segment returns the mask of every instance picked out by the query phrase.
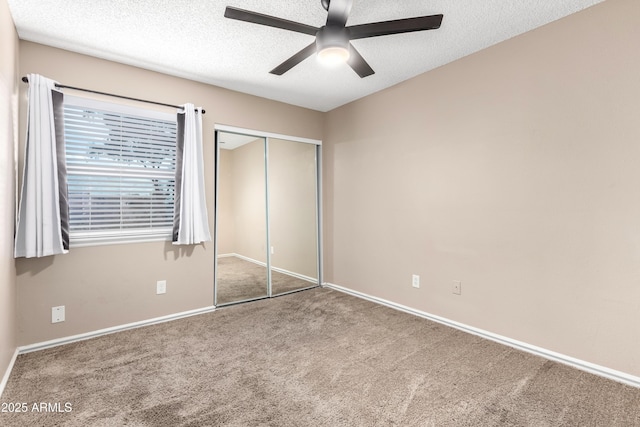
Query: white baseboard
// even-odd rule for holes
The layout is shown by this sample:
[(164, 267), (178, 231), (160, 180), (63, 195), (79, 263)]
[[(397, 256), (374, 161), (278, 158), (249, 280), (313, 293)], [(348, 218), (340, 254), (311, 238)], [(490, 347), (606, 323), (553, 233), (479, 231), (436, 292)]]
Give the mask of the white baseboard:
[(266, 262), (261, 261), (251, 258), (235, 253), (231, 253), (233, 254), (225, 254), (226, 257), (232, 256), (261, 266), (266, 268)]
[(0, 383), (0, 397), (1, 397), (3, 393), (11, 373), (19, 352), (18, 348), (17, 347), (4, 374)]
[[(584, 371), (635, 387), (640, 389), (640, 377), (591, 363), (516, 340), (422, 311), (330, 283), (325, 282), (322, 286), (411, 314), (475, 335), (551, 360), (571, 366)], [(215, 311), (215, 307), (211, 306), (202, 308), (127, 324), (43, 342), (18, 347), (11, 360), (0, 383), (0, 397), (3, 392), (18, 355), (79, 341), (126, 330), (160, 323)]]
[(23, 354), (58, 346), (71, 343), (85, 340), (100, 336), (132, 329), (166, 322), (192, 316), (216, 311), (214, 306), (206, 307), (154, 318), (112, 327), (52, 340), (18, 347), (19, 354)]
[[(280, 268), (272, 266), (272, 270), (292, 277), (307, 281), (313, 283), (317, 285), (318, 281), (317, 279), (308, 276), (293, 272)], [(266, 268), (266, 263), (261, 261), (256, 260), (239, 254), (233, 253), (228, 254), (218, 255), (218, 258), (235, 257), (261, 266)]]
[(546, 349), (516, 340), (432, 314), (418, 310), (390, 301), (356, 291), (337, 285), (325, 282), (322, 286), (332, 289), (414, 315), (475, 335), (554, 361), (603, 377), (638, 388), (640, 388), (640, 377), (595, 364)]
[(272, 270), (292, 277), (306, 281), (307, 281), (316, 285), (318, 284), (318, 280), (314, 278), (308, 276), (293, 272), (283, 269), (276, 267), (272, 267)]

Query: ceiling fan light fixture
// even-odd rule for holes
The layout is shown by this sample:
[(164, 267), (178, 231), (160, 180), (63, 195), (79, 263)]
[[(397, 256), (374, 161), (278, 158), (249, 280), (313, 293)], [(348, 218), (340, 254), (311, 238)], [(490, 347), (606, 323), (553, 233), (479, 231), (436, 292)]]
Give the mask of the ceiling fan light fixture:
[(350, 56), (349, 50), (347, 48), (340, 46), (330, 46), (318, 51), (317, 56), (320, 63), (328, 67), (334, 67), (343, 64), (347, 62)]
[(317, 57), (320, 63), (326, 66), (337, 66), (346, 63), (350, 56), (349, 43), (349, 36), (348, 31), (343, 27), (325, 26), (319, 30), (316, 37)]

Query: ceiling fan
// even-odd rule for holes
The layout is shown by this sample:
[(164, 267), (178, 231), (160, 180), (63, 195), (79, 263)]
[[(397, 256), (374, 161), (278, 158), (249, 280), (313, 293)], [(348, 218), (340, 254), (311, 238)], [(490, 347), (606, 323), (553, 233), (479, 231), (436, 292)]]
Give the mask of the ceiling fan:
[(321, 4), (328, 13), (326, 24), (320, 28), (284, 19), (232, 7), (227, 7), (224, 16), (228, 18), (282, 29), (315, 36), (315, 41), (269, 72), (278, 76), (283, 74), (316, 52), (319, 60), (324, 63), (331, 65), (347, 62), (350, 67), (362, 78), (372, 75), (374, 71), (352, 44), (351, 40), (395, 34), (436, 29), (440, 27), (443, 18), (442, 14), (409, 18), (350, 26), (346, 25), (352, 5), (352, 0), (321, 0)]

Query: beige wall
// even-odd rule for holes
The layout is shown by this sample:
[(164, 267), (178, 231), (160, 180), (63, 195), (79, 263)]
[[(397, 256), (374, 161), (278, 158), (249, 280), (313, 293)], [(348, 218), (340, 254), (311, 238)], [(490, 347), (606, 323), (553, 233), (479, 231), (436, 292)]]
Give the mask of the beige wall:
[[(214, 253), (212, 243), (188, 248), (175, 247), (166, 242), (75, 248), (67, 255), (36, 259), (20, 259), (16, 261), (17, 273), (18, 344), (24, 345), (212, 305)], [(27, 42), (20, 41), (20, 74), (39, 73), (64, 84), (175, 104), (191, 102), (207, 109), (203, 121), (206, 190), (211, 228), (213, 223), (214, 127), (216, 123), (264, 131), (321, 139), (323, 127), (323, 117), (321, 113), (207, 85)], [(67, 321), (51, 325), (51, 307), (65, 304)], [(158, 297), (155, 293), (156, 280), (167, 280), (167, 293)], [(24, 98), (27, 85), (21, 85), (21, 116), (24, 117)]]
[(217, 236), (218, 254), (222, 255), (235, 253), (235, 217), (233, 211), (233, 199), (234, 193), (231, 185), (233, 178), (233, 170), (232, 166), (233, 156), (233, 151), (224, 149), (219, 151), (218, 170), (218, 188), (217, 213), (218, 217), (217, 224)]
[[(611, 0), (328, 113), (324, 143), (325, 209), (325, 280), (544, 348), (638, 376), (640, 371), (640, 163), (640, 3), (636, 0)], [(462, 280), (462, 296), (452, 295), (452, 280)], [(411, 274), (421, 275), (421, 289), (411, 287)]]
[(1, 381), (17, 347), (16, 333), (16, 286), (15, 267), (13, 258), (14, 217), (15, 199), (14, 162), (15, 148), (17, 141), (17, 110), (18, 82), (17, 78), (18, 56), (18, 39), (6, 0), (0, 0), (0, 184), (0, 198), (2, 202), (0, 210), (0, 378)]
[[(231, 162), (232, 174), (231, 182), (226, 183), (231, 185), (234, 234), (235, 238), (232, 252), (266, 264), (267, 249), (266, 242), (266, 231), (267, 227), (266, 214), (265, 162), (264, 139), (260, 138), (252, 142), (232, 150)], [(225, 226), (219, 223), (219, 227)]]

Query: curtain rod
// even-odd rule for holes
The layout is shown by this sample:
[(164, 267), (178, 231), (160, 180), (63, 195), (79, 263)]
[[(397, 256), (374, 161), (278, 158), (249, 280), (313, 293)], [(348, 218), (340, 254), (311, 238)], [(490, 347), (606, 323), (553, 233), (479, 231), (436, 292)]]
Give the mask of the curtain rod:
[[(163, 103), (125, 96), (92, 90), (76, 87), (58, 84), (59, 83), (55, 83), (55, 87), (62, 89), (64, 88), (81, 91), (97, 94), (109, 96), (124, 99), (141, 102), (157, 105), (176, 108), (185, 108), (181, 106)], [(21, 78), (23, 82), (28, 83), (28, 77), (25, 76)], [(205, 110), (202, 108), (202, 114), (205, 114)]]

